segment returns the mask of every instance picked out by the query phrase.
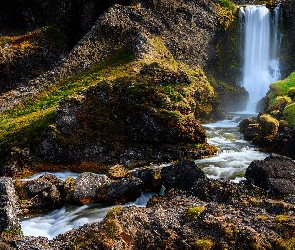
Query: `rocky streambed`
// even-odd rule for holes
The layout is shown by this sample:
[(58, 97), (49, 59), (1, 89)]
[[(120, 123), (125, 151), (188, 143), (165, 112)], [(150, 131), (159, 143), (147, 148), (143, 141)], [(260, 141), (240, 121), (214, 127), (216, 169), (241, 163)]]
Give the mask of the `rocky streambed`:
[[(262, 160), (253, 161), (246, 171), (246, 180), (236, 183), (222, 179), (217, 180), (209, 179), (201, 169), (192, 161), (183, 161), (163, 168), (156, 175), (153, 169), (148, 169), (136, 171), (131, 175), (112, 181), (106, 176), (101, 176), (90, 173), (84, 173), (75, 178), (64, 181), (50, 175), (44, 175), (34, 180), (20, 181), (13, 184), (12, 179), (5, 177), (1, 178), (2, 197), (1, 212), (7, 217), (2, 216), (1, 227), (2, 247), (21, 249), (151, 249), (210, 249), (291, 249), (295, 246), (293, 237), (295, 212), (294, 198), (295, 190), (294, 182), (295, 164), (290, 158), (273, 154)], [(133, 194), (141, 190), (145, 190), (144, 185), (148, 183), (151, 188), (151, 181), (157, 182), (166, 188), (165, 194), (152, 196), (145, 207), (125, 206), (118, 205), (110, 209), (102, 221), (84, 225), (78, 228), (59, 235), (53, 240), (44, 237), (22, 236), (18, 230), (19, 226), (17, 215), (18, 208), (36, 211), (32, 205), (38, 203), (38, 208), (49, 208), (49, 204), (58, 205), (77, 202), (81, 204), (100, 199), (107, 204), (118, 204), (134, 199)], [(73, 183), (72, 190), (68, 188), (69, 183)], [(22, 195), (19, 191), (28, 189)], [(138, 185), (135, 192), (134, 186), (134, 182)]]

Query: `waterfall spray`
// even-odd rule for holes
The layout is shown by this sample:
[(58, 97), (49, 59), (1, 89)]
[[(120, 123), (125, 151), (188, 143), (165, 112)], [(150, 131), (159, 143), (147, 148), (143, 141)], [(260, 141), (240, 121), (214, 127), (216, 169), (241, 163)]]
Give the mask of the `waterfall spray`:
[(247, 6), (244, 12), (243, 8), (241, 12), (244, 17), (244, 62), (242, 86), (249, 92), (249, 101), (247, 107), (247, 111), (251, 112), (255, 112), (255, 107), (258, 101), (267, 93), (270, 83), (278, 80), (280, 75), (279, 70), (278, 48), (280, 43), (278, 39), (279, 35), (278, 25), (279, 15), (279, 6), (277, 10), (277, 15), (275, 14), (273, 20), (271, 17), (271, 12), (263, 5), (256, 6)]

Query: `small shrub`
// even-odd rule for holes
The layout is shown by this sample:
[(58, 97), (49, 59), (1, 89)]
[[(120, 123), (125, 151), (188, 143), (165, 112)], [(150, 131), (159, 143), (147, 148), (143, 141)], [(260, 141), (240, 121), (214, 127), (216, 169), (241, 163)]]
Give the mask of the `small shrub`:
[(284, 223), (289, 221), (291, 219), (286, 215), (280, 214), (282, 215), (277, 215), (274, 219), (275, 222), (278, 223)]
[(185, 216), (187, 220), (192, 221), (197, 220), (200, 215), (204, 212), (205, 208), (204, 206), (196, 206), (198, 207), (193, 207), (188, 209), (185, 213), (184, 216)]
[(237, 16), (237, 8), (235, 4), (228, 0), (219, 0), (218, 4), (216, 6), (219, 16), (219, 22), (224, 29), (225, 30), (227, 30), (230, 25), (236, 20)]
[(194, 245), (194, 249), (197, 250), (209, 250), (213, 248), (214, 244), (212, 240), (208, 239), (202, 239), (195, 241)]

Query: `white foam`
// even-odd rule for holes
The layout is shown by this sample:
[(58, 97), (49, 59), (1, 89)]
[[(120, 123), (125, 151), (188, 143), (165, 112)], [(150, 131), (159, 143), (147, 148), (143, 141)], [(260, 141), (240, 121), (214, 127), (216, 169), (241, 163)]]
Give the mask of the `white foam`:
[(63, 171), (61, 172), (41, 172), (32, 176), (22, 179), (23, 180), (31, 180), (36, 179), (41, 176), (45, 174), (50, 174), (54, 175), (58, 178), (62, 180), (66, 180), (69, 176), (70, 177), (76, 178), (78, 175), (79, 174), (74, 172), (68, 171)]

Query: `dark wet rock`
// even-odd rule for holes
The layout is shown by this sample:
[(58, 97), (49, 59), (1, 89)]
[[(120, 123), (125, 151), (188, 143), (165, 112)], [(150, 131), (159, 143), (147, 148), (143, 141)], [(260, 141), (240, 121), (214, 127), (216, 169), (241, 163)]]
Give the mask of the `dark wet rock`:
[(294, 179), (295, 181), (295, 164), (293, 160), (287, 157), (279, 155), (273, 154), (263, 160), (256, 160), (252, 162), (246, 170), (246, 174), (245, 175), (248, 181), (257, 186), (268, 190), (274, 194), (275, 196), (279, 196), (289, 194), (295, 191)]
[(40, 177), (36, 179), (32, 180), (25, 181), (21, 180), (17, 180), (14, 185), (18, 196), (21, 201), (20, 206), (23, 210), (25, 214), (31, 212), (37, 212), (45, 210), (48, 210), (60, 207), (64, 204), (64, 182), (55, 176), (51, 174), (45, 174)]
[(86, 204), (95, 201), (98, 195), (102, 190), (106, 184), (107, 182), (107, 176), (105, 175), (99, 175), (92, 173), (88, 172), (84, 172), (86, 173), (79, 174), (77, 178), (74, 181), (74, 189), (72, 199), (76, 202), (82, 204)]
[(16, 196), (15, 189), (14, 187), (12, 178), (7, 177), (3, 177), (1, 178), (0, 179), (0, 233), (1, 233), (6, 230), (7, 231), (14, 230), (12, 229), (20, 228), (20, 224), (18, 216), (20, 212), (18, 206), (18, 197)]
[(166, 167), (162, 168), (161, 175), (163, 180), (163, 184), (166, 189), (169, 190), (173, 188), (184, 190), (190, 190), (193, 186), (195, 182), (201, 179), (205, 179), (206, 177), (203, 171), (192, 161), (182, 161), (182, 162)]
[(102, 192), (98, 194), (98, 199), (103, 203), (107, 205), (123, 204), (124, 203), (134, 201), (139, 197), (143, 188), (143, 183), (140, 178), (133, 177), (129, 177), (131, 178), (125, 178), (115, 181), (110, 181), (106, 184), (105, 188)]
[(239, 131), (242, 133), (244, 133), (251, 123), (252, 124), (257, 124), (256, 121), (256, 119), (254, 118), (247, 118), (243, 120), (239, 123), (238, 128), (239, 126)]
[(245, 138), (248, 139), (253, 139), (259, 136), (260, 130), (259, 124), (249, 124), (247, 128), (245, 129), (244, 134)]
[(68, 158), (66, 153), (63, 147), (60, 146), (59, 141), (54, 131), (55, 128), (53, 126), (53, 130), (48, 132), (41, 140), (37, 145), (35, 155), (43, 159), (41, 160), (46, 161), (63, 162), (68, 161)]
[(191, 191), (193, 194), (203, 201), (212, 202), (210, 201), (221, 203), (225, 203), (232, 204), (236, 200), (241, 200), (248, 195), (249, 195), (248, 190), (252, 190), (244, 183), (240, 183), (239, 185), (230, 181), (221, 179), (217, 180), (205, 178), (206, 179), (201, 179), (195, 182), (195, 184)]
[(278, 197), (290, 195), (295, 193), (295, 188), (294, 181), (282, 178), (278, 179), (279, 178), (268, 178), (267, 181), (269, 191), (273, 194)]
[(49, 245), (50, 241), (45, 237), (38, 237), (28, 236), (23, 239), (24, 240), (18, 241), (16, 241), (15, 244), (18, 250), (32, 250), (36, 249), (41, 250), (50, 250), (57, 249), (54, 244), (51, 246)]
[(144, 191), (149, 192), (159, 192), (162, 186), (163, 181), (161, 175), (161, 169), (159, 168), (145, 168), (141, 169), (136, 169), (131, 172), (130, 171), (130, 176), (133, 176), (138, 178), (141, 179), (144, 185), (143, 188)]
[[(285, 144), (286, 153), (291, 156), (295, 157), (295, 138), (292, 138), (288, 140)], [(293, 134), (294, 135), (295, 135), (294, 131)]]
[(288, 156), (295, 159), (295, 141), (293, 137), (294, 133), (287, 125), (286, 121), (282, 120), (279, 121), (273, 117), (276, 114), (267, 114), (259, 113), (258, 118), (247, 118), (240, 122), (239, 127), (239, 131), (244, 134), (244, 137), (249, 140), (254, 144), (260, 147), (264, 151)]

